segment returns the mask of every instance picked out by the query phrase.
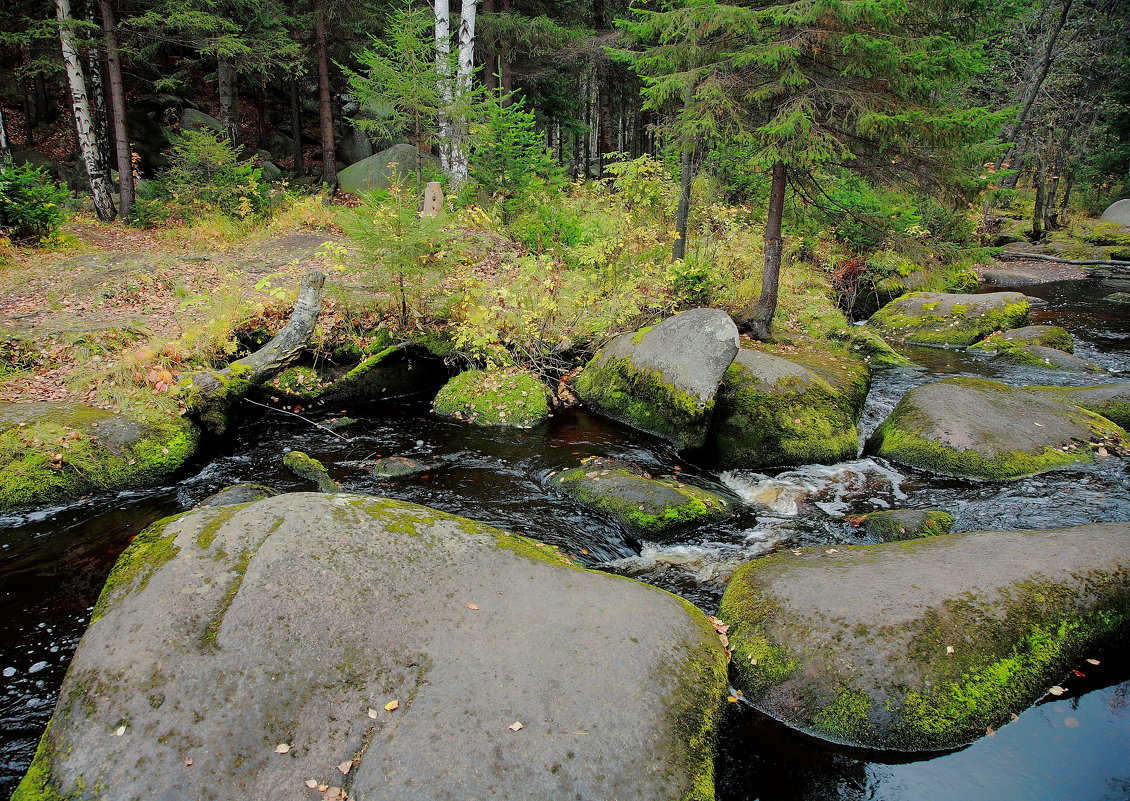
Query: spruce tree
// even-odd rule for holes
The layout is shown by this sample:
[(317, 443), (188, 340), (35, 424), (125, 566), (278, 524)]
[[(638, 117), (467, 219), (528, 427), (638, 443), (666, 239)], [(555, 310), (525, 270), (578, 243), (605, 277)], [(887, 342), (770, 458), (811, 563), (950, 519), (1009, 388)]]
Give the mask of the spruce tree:
[(992, 16), (991, 0), (860, 0), (798, 0), (781, 3), (728, 4), (711, 0), (676, 0), (655, 11), (637, 12), (625, 27), (636, 36), (633, 64), (648, 83), (651, 98), (674, 98), (692, 73), (699, 76), (690, 109), (709, 132), (739, 144), (748, 155), (747, 168), (769, 173), (772, 177), (766, 220), (762, 292), (756, 303), (735, 313), (737, 321), (759, 339), (770, 339), (769, 326), (775, 311), (782, 250), (782, 222), (788, 185), (812, 185), (824, 170), (843, 166), (879, 183), (904, 179), (926, 188), (955, 184), (972, 165), (966, 147), (985, 140), (999, 123), (1000, 115), (958, 103), (958, 88), (982, 68), (981, 25)]

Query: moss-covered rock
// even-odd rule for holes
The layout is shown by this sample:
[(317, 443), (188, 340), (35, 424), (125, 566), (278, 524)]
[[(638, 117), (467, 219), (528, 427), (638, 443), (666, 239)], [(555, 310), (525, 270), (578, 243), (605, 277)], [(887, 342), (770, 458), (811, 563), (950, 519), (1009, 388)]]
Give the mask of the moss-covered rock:
[(469, 370), (451, 379), (439, 392), (433, 402), (433, 410), (437, 415), (484, 426), (508, 426), (528, 428), (547, 418), (549, 414), (548, 392), (543, 382), (532, 373), (515, 370), (499, 370), (495, 371)]
[(1063, 387), (1037, 386), (1025, 388), (1051, 399), (1078, 406), (1107, 418), (1125, 429), (1130, 430), (1130, 380), (1117, 383), (1084, 387)]
[(438, 460), (423, 460), (404, 457), (386, 457), (377, 460), (369, 466), (370, 475), (379, 481), (395, 480), (425, 473), (443, 466), (446, 462)]
[(127, 416), (77, 403), (45, 402), (16, 404), (0, 403), (0, 510), (19, 509), (75, 500), (91, 492), (122, 489), (149, 484), (173, 473), (194, 453), (199, 437), (199, 429), (177, 414), (144, 409)]
[(1113, 303), (1130, 304), (1130, 292), (1116, 292), (1104, 297), (1104, 300)]
[(852, 326), (844, 329), (833, 329), (826, 334), (830, 340), (844, 343), (852, 354), (862, 359), (870, 368), (877, 369), (908, 366), (912, 364), (911, 360), (896, 351), (875, 331), (861, 326)]
[(923, 537), (937, 536), (949, 533), (954, 522), (954, 517), (945, 511), (932, 509), (922, 510), (911, 510), (902, 509), (872, 512), (864, 516), (863, 525), (868, 535), (878, 538), (885, 542), (903, 541)]
[(911, 292), (884, 306), (870, 318), (869, 323), (887, 337), (910, 344), (938, 347), (966, 347), (995, 331), (1019, 327), (1027, 323), (1029, 306), (1026, 296), (1017, 292), (1001, 292), (976, 295), (966, 295), (931, 292)]
[(1034, 367), (1041, 369), (1083, 373), (1106, 374), (1106, 370), (1100, 366), (1072, 354), (1053, 348), (1036, 345), (1020, 345), (999, 349), (994, 356), (995, 360), (1023, 366)]
[(617, 337), (600, 351), (577, 377), (574, 388), (581, 400), (594, 411), (625, 424), (671, 441), (679, 449), (702, 447), (713, 411), (719, 382), (738, 351), (738, 331), (728, 314), (715, 309), (693, 309), (667, 319), (656, 326)]
[(982, 479), (1003, 480), (1091, 461), (1099, 445), (1127, 448), (1126, 432), (1110, 420), (1079, 407), (1048, 398), (1045, 393), (1006, 385), (985, 379), (960, 377), (920, 386), (905, 395), (869, 440), (866, 451), (895, 462), (941, 474)]
[(916, 751), (953, 748), (979, 738), (1043, 696), (1084, 655), (1117, 639), (1130, 626), (1130, 523), (1106, 523), (1049, 531), (1010, 531), (952, 534), (896, 543), (783, 552), (748, 562), (735, 572), (723, 596), (719, 616), (728, 624), (734, 682), (757, 709), (809, 734), (833, 741), (876, 749)]
[(869, 373), (864, 363), (841, 353), (789, 353), (788, 358), (759, 350), (742, 349), (724, 376), (708, 438), (709, 455), (725, 468), (751, 468), (812, 463), (832, 463), (856, 456), (859, 448), (858, 422), (870, 383)]
[(290, 493), (243, 506), (198, 510), (155, 524), (123, 553), (69, 669), (52, 722), (15, 797), (20, 801), (77, 797), (115, 799), (187, 798), (208, 801), (236, 798), (309, 801), (308, 779), (324, 782), (358, 799), (461, 798), (713, 799), (714, 739), (727, 688), (726, 657), (706, 615), (679, 598), (629, 579), (574, 567), (553, 547), (415, 504), (347, 494)]
[(291, 451), (283, 456), (283, 466), (299, 477), (316, 484), (321, 492), (336, 492), (340, 487), (330, 476), (325, 466), (319, 461), (300, 451)]
[(724, 495), (704, 489), (674, 476), (654, 478), (636, 465), (622, 460), (595, 458), (578, 467), (550, 476), (551, 484), (581, 504), (614, 520), (633, 536), (653, 541), (662, 540), (693, 524), (730, 517), (730, 502)]
[(1039, 346), (1056, 349), (1068, 353), (1074, 353), (1074, 340), (1070, 333), (1062, 327), (1049, 325), (1033, 325), (995, 333), (969, 346), (969, 350), (974, 351), (995, 352), (1023, 346)]
[(245, 482), (226, 487), (209, 496), (196, 505), (196, 508), (240, 505), (253, 502), (279, 494), (269, 487), (259, 483)]

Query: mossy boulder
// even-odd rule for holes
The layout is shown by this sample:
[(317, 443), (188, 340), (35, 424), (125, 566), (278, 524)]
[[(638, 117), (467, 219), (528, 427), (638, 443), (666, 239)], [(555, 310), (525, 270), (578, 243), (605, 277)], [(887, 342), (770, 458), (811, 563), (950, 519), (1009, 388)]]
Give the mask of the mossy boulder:
[(488, 798), (713, 799), (714, 737), (727, 687), (725, 655), (706, 615), (676, 596), (628, 579), (574, 567), (553, 549), (472, 521), (404, 502), (347, 494), (290, 493), (245, 506), (195, 511), (157, 523), (134, 541), (115, 566), (68, 671), (54, 715), (15, 799), (89, 797), (91, 787), (104, 799), (190, 798), (205, 801), (238, 798), (306, 801), (319, 796), (305, 782), (325, 783), (359, 799)]
[(1038, 386), (1025, 388), (1051, 399), (1081, 407), (1109, 419), (1125, 429), (1130, 429), (1130, 380), (1111, 384), (1083, 387), (1058, 387)]
[(870, 368), (877, 369), (908, 366), (912, 364), (911, 360), (896, 351), (876, 332), (865, 327), (854, 325), (845, 329), (831, 329), (827, 335), (830, 340), (844, 343), (852, 354), (862, 359)]
[(549, 476), (550, 484), (581, 504), (617, 522), (632, 536), (652, 541), (661, 541), (692, 525), (730, 517), (730, 501), (723, 495), (686, 482), (675, 476), (655, 478), (634, 464), (623, 460), (597, 458), (586, 461), (582, 466)]
[(1074, 355), (1054, 348), (1035, 345), (1023, 345), (1000, 349), (995, 353), (994, 360), (1042, 369), (1084, 373), (1106, 374), (1106, 370), (1100, 366)]
[(283, 465), (297, 476), (307, 481), (315, 483), (321, 492), (336, 492), (340, 487), (331, 477), (322, 462), (301, 451), (290, 451), (283, 456)]
[(378, 480), (383, 481), (393, 480), (423, 474), (443, 466), (445, 462), (438, 460), (431, 461), (402, 457), (387, 457), (376, 460), (369, 468), (370, 475)]
[(858, 422), (869, 386), (869, 373), (863, 362), (845, 355), (831, 353), (781, 356), (755, 350), (742, 349), (724, 375), (707, 444), (712, 458), (725, 468), (751, 468), (812, 463), (832, 463), (855, 457), (859, 448)]
[(719, 616), (728, 624), (734, 681), (756, 708), (808, 734), (849, 745), (888, 750), (920, 751), (953, 748), (978, 739), (1039, 699), (1084, 656), (1118, 639), (1130, 625), (1130, 523), (1105, 523), (1048, 531), (998, 531), (943, 535), (905, 542), (781, 552), (746, 563), (735, 572), (723, 596)]
[(888, 338), (912, 344), (936, 347), (966, 347), (995, 331), (1023, 326), (1028, 321), (1029, 303), (1025, 296), (1017, 292), (1002, 292), (974, 295), (968, 295), (932, 292), (911, 292), (891, 302), (872, 315), (868, 322)]
[(493, 371), (469, 370), (454, 377), (440, 390), (433, 402), (433, 410), (437, 415), (484, 426), (507, 426), (528, 428), (546, 419), (549, 415), (548, 392), (543, 382), (532, 373), (515, 370), (499, 370)]
[(667, 319), (655, 326), (619, 336), (603, 348), (586, 366), (576, 379), (574, 389), (584, 404), (600, 414), (670, 441), (679, 450), (702, 447), (713, 411), (719, 383), (738, 351), (738, 331), (729, 315), (719, 310), (702, 308), (686, 311)]
[(937, 536), (949, 533), (954, 522), (953, 516), (944, 511), (935, 509), (919, 510), (898, 509), (873, 512), (864, 516), (863, 525), (868, 535), (878, 538), (885, 542), (903, 541), (923, 537)]
[(174, 473), (195, 451), (200, 430), (180, 415), (145, 409), (131, 417), (82, 404), (63, 402), (0, 403), (0, 511), (73, 501), (92, 492), (140, 487)]
[(1006, 350), (1017, 347), (1038, 346), (1056, 349), (1068, 353), (1074, 353), (1074, 340), (1071, 334), (1063, 327), (1048, 325), (1033, 325), (995, 333), (980, 341), (969, 346), (969, 350), (991, 352)]
[[(352, 164), (338, 172), (339, 188), (344, 192), (355, 194), (379, 190), (388, 189), (392, 182), (393, 173), (388, 164), (396, 162), (395, 170), (401, 181), (414, 171), (418, 150), (415, 145), (400, 143)], [(438, 161), (428, 152), (420, 155), (425, 172), (435, 170), (438, 166)]]
[(979, 378), (964, 377), (947, 379), (915, 388), (903, 397), (869, 440), (866, 451), (891, 461), (940, 474), (1000, 481), (1094, 460), (1096, 449), (1105, 445), (1121, 449), (1127, 447), (1126, 432), (1115, 423), (1081, 407), (1049, 398), (1043, 393)]
[(1130, 292), (1116, 292), (1102, 298), (1106, 301), (1123, 304), (1130, 304)]
[(269, 487), (256, 483), (247, 482), (233, 485), (224, 488), (202, 500), (195, 508), (208, 507), (230, 506), (246, 504), (277, 495), (278, 493)]

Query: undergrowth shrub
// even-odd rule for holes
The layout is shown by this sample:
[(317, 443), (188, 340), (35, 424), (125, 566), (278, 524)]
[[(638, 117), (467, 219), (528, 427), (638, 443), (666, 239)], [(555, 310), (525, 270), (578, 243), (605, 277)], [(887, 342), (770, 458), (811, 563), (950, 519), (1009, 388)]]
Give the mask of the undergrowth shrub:
[(196, 212), (218, 209), (224, 215), (242, 220), (265, 217), (270, 211), (271, 194), (259, 168), (249, 159), (241, 159), (236, 149), (227, 139), (210, 130), (177, 132), (173, 137), (170, 155), (171, 166), (158, 179), (160, 195), (191, 216)]
[(14, 242), (36, 244), (54, 235), (64, 221), (64, 212), (60, 205), (67, 199), (67, 192), (49, 177), (41, 168), (26, 164), (14, 166), (10, 165), (0, 171), (0, 233)]

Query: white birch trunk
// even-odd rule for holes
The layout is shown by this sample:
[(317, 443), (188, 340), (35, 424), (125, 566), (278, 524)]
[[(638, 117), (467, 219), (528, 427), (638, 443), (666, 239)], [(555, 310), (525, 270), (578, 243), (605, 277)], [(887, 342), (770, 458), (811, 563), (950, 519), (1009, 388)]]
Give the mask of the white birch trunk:
[(451, 105), (453, 97), (451, 62), (450, 11), (449, 0), (434, 0), (436, 69), (438, 74), (437, 87), (442, 106), (439, 114), (440, 154), (441, 168), (445, 173), (451, 174), (452, 126), (446, 109)]
[[(474, 54), (478, 0), (463, 0), (460, 20), (457, 71), (455, 83), (455, 100), (464, 100), (471, 90), (474, 67)], [(466, 150), (468, 131), (468, 122), (464, 111), (453, 128), (452, 144), (451, 177), (453, 185), (457, 188), (467, 179), (469, 172), (469, 164)]]
[(72, 19), (70, 0), (55, 0), (62, 54), (67, 73), (80, 152), (90, 181), (97, 217), (105, 223), (113, 220), (116, 213), (107, 177), (101, 167), (105, 160), (100, 157), (81, 62), (70, 25)]
[(11, 151), (2, 109), (0, 107), (0, 171), (3, 171), (11, 162)]

